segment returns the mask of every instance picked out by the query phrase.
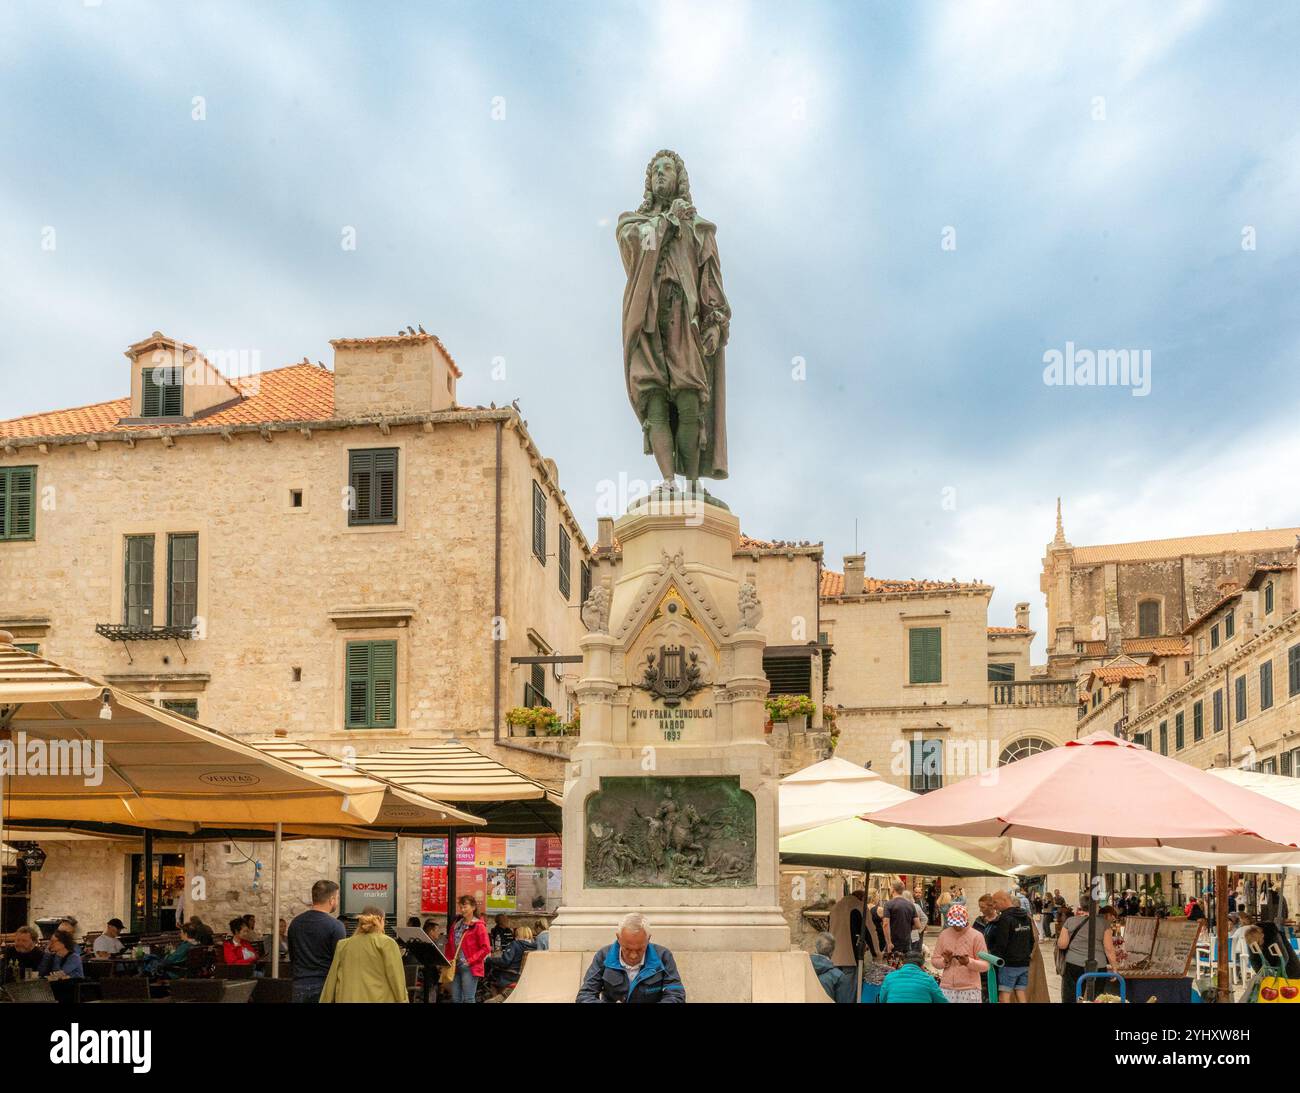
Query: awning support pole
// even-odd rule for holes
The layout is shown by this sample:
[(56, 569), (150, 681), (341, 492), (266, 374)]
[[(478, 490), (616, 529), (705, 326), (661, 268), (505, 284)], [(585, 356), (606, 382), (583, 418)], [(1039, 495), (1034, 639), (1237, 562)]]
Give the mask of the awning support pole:
[(1096, 951), (1097, 903), (1097, 890), (1099, 851), (1099, 837), (1092, 836), (1090, 846), (1090, 862), (1088, 900), (1089, 915), (1088, 930), (1088, 956), (1085, 969), (1089, 974), (1097, 971)]
[(1228, 946), (1227, 889), (1228, 871), (1227, 866), (1219, 865), (1215, 868), (1214, 894), (1217, 961), (1217, 1001), (1223, 1003), (1232, 1002), (1232, 995), (1228, 967)]
[(276, 821), (274, 831), (275, 835), (273, 847), (272, 866), (272, 899), (274, 939), (272, 943), (271, 966), (272, 979), (278, 978), (280, 963), (280, 942), (279, 923), (280, 917), (281, 879), (280, 870), (282, 835), (282, 821)]
[(143, 852), (142, 873), (144, 892), (144, 931), (145, 935), (153, 933), (154, 892), (153, 885), (153, 831), (147, 828), (143, 832)]

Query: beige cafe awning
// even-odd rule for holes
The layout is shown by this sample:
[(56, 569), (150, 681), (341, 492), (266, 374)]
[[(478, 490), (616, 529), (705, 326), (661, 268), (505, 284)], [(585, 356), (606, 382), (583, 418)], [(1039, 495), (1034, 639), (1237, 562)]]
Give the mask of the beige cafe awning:
[[(343, 827), (371, 824), (393, 797), (392, 788), (355, 770), (336, 780), (312, 772), (64, 666), (16, 648), (0, 635), (0, 739), (6, 741), (11, 768), (3, 780), (3, 822), (21, 826), (23, 820), (92, 821), (183, 832), (187, 825), (263, 827), (304, 824)], [(451, 824), (474, 821), (454, 809), (440, 809)]]

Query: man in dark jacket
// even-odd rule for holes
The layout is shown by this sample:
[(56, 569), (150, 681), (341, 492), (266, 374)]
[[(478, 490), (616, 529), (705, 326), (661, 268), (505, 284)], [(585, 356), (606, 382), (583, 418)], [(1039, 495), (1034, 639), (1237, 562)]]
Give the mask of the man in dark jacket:
[(1036, 940), (1035, 929), (1030, 914), (1004, 889), (993, 894), (993, 906), (998, 910), (998, 917), (987, 934), (988, 951), (1002, 959), (1003, 965), (997, 969), (999, 1002), (1027, 1002), (1029, 967), (1034, 955)]
[(621, 921), (615, 942), (598, 951), (586, 973), (576, 999), (577, 1003), (678, 1003), (686, 1001), (685, 991), (672, 955), (668, 949), (650, 943), (650, 926), (644, 915), (632, 912)]

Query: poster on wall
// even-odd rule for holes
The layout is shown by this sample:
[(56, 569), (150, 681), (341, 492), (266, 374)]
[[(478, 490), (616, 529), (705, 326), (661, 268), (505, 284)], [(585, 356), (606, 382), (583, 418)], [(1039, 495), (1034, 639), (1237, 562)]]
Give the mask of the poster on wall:
[(558, 869), (562, 867), (562, 845), (560, 837), (543, 837), (535, 840), (536, 845), (534, 865), (550, 869)]
[(517, 889), (515, 868), (490, 868), (486, 871), (487, 892), (486, 907), (489, 914), (515, 912)]
[(547, 885), (548, 907), (552, 904), (558, 903), (562, 895), (562, 869), (556, 868), (546, 869), (547, 877)]
[(535, 865), (537, 840), (533, 838), (506, 838), (505, 861), (506, 866), (531, 866)]
[(545, 911), (548, 906), (548, 870), (531, 867), (517, 867), (515, 871), (516, 875), (516, 900), (518, 913), (539, 912)]
[(458, 838), (456, 858), (458, 866), (475, 866), (477, 849), (476, 844), (478, 840), (474, 837)]
[(447, 910), (447, 892), (448, 880), (447, 857), (447, 839), (424, 839), (422, 848), (420, 912), (424, 914), (445, 914)]
[(487, 870), (474, 866), (462, 866), (457, 869), (457, 897), (467, 894), (474, 896), (481, 915), (486, 907), (487, 887)]
[(476, 854), (475, 863), (478, 867), (492, 869), (506, 866), (506, 838), (476, 837)]

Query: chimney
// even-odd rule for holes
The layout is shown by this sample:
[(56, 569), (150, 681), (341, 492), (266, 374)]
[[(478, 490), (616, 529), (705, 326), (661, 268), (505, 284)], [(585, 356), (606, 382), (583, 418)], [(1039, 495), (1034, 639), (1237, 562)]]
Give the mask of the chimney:
[(462, 374), (436, 335), (424, 333), (409, 333), (383, 337), (334, 340), (335, 418), (347, 419), (419, 414), (451, 409), (456, 403), (456, 381)]
[(1028, 602), (1020, 602), (1015, 605), (1015, 624), (1017, 628), (1025, 629), (1029, 629), (1030, 625), (1030, 606)]
[(597, 551), (606, 552), (612, 549), (614, 536), (613, 527), (613, 517), (599, 517), (597, 523), (598, 530), (596, 547)]
[(852, 555), (847, 555), (843, 557), (844, 571), (844, 583), (843, 594), (851, 596), (860, 595), (864, 592), (866, 557), (864, 553)]

